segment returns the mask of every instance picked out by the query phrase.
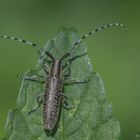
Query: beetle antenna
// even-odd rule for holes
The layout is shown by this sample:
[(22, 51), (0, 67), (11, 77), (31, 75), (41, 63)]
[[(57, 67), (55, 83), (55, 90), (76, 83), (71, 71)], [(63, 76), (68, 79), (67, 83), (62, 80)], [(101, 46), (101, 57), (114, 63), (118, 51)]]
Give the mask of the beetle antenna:
[(93, 35), (97, 32), (103, 29), (109, 28), (113, 26), (118, 26), (122, 27), (126, 32), (127, 29), (125, 28), (127, 27), (120, 23), (113, 23), (111, 24), (103, 25), (91, 31), (83, 36), (77, 41), (76, 41), (70, 50), (70, 52), (77, 46), (81, 43), (81, 41), (91, 35)]
[(31, 42), (27, 40), (22, 39), (10, 36), (4, 35), (0, 35), (0, 38), (8, 39), (13, 40), (24, 43), (25, 44), (27, 44), (31, 46), (37, 47), (39, 46), (35, 43)]

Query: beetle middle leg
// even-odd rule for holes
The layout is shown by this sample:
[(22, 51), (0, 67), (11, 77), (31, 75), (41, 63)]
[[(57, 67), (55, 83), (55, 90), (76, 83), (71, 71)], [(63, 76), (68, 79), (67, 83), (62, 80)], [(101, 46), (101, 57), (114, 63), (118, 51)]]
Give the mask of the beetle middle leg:
[(79, 80), (69, 77), (65, 77), (64, 80), (64, 85), (68, 85), (77, 84), (83, 84), (89, 82), (89, 79), (83, 80)]
[(43, 99), (44, 93), (41, 93), (38, 97), (37, 95), (36, 101), (37, 99), (37, 106), (35, 108), (28, 112), (28, 116), (29, 115), (34, 112), (36, 112), (43, 102)]
[(19, 75), (18, 77), (20, 77), (26, 80), (40, 83), (45, 83), (45, 77), (43, 76), (38, 75), (26, 76)]

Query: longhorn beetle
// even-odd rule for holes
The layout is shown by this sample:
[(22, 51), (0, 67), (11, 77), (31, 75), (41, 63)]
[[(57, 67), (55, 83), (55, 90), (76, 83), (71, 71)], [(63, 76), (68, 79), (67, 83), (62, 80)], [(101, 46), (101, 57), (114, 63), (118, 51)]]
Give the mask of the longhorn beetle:
[[(46, 76), (40, 76), (34, 75), (29, 77), (27, 76), (22, 77), (26, 80), (43, 83), (44, 84), (45, 82), (45, 88), (44, 93), (37, 97), (37, 100), (38, 106), (29, 112), (29, 114), (36, 111), (40, 106), (43, 102), (43, 125), (44, 129), (50, 132), (52, 132), (54, 129), (56, 125), (58, 119), (58, 115), (60, 110), (60, 106), (62, 102), (63, 104), (66, 109), (70, 109), (66, 101), (66, 97), (63, 92), (63, 90), (62, 90), (66, 80), (70, 80), (73, 84), (83, 83), (87, 83), (89, 81), (87, 80), (78, 80), (80, 81), (72, 80), (70, 77), (70, 68), (72, 61), (73, 61), (79, 57), (83, 56), (88, 53), (86, 53), (79, 55), (77, 55), (71, 58), (69, 58), (71, 54), (73, 49), (80, 44), (81, 41), (91, 35), (92, 35), (101, 30), (104, 29), (114, 26), (119, 26), (126, 30), (126, 27), (122, 24), (118, 23), (114, 23), (112, 24), (104, 25), (100, 27), (95, 29), (81, 37), (80, 39), (75, 42), (68, 52), (67, 52), (59, 59), (55, 59), (55, 58), (50, 52), (46, 51), (45, 52), (46, 55), (51, 59), (52, 63), (50, 69), (49, 66), (48, 67), (47, 62), (44, 62), (42, 66), (46, 74)], [(9, 39), (18, 41), (33, 46), (38, 47), (38, 45), (29, 41), (13, 37), (2, 35), (0, 35), (1, 38)], [(67, 57), (68, 59), (69, 57), (67, 65), (64, 65), (63, 62)], [(68, 73), (67, 76), (64, 72), (65, 67), (66, 68), (68, 68)], [(42, 78), (42, 80), (37, 79), (39, 78)]]

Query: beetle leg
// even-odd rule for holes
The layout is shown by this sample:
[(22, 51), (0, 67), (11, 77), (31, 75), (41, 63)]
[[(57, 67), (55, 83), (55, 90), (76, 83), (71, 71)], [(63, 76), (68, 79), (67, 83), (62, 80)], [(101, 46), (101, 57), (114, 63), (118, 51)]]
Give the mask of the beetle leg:
[(89, 82), (89, 79), (83, 80), (77, 80), (70, 77), (65, 77), (64, 80), (64, 85), (68, 85), (77, 84), (83, 84)]
[(59, 92), (59, 94), (62, 100), (65, 99), (67, 99), (67, 97), (63, 92)]
[(66, 110), (70, 110), (74, 108), (74, 106), (69, 106), (68, 102), (65, 100), (67, 100), (67, 96), (65, 95), (63, 95), (65, 94), (61, 92), (60, 95), (62, 99), (62, 102), (63, 106)]
[(44, 64), (43, 67), (44, 71), (48, 74), (50, 73), (50, 69), (48, 65), (46, 64)]
[(28, 116), (29, 115), (34, 112), (36, 112), (39, 107), (40, 107), (43, 102), (43, 99), (44, 93), (41, 93), (38, 97), (37, 95), (36, 101), (37, 99), (37, 106), (32, 110), (28, 112)]
[(65, 73), (66, 69), (64, 68), (69, 67), (67, 68), (68, 72), (68, 73), (63, 76), (65, 77), (69, 77), (71, 73), (71, 68), (70, 70), (71, 66), (71, 64), (72, 63), (68, 62), (63, 66), (62, 67), (62, 73)]
[(69, 77), (71, 73), (71, 68), (70, 70), (71, 66), (71, 63), (78, 58), (79, 58), (87, 54), (88, 53), (84, 53), (79, 55), (74, 56), (68, 60), (68, 62), (64, 65), (62, 67), (63, 72), (61, 73), (64, 73), (66, 66), (68, 69), (68, 74), (65, 74), (64, 77)]
[(73, 106), (69, 106), (68, 102), (66, 100), (62, 100), (63, 106), (66, 110), (70, 110), (76, 107)]
[(18, 75), (18, 77), (20, 77), (26, 80), (40, 83), (44, 83), (45, 81), (45, 77), (44, 76), (36, 75), (30, 76), (26, 76)]

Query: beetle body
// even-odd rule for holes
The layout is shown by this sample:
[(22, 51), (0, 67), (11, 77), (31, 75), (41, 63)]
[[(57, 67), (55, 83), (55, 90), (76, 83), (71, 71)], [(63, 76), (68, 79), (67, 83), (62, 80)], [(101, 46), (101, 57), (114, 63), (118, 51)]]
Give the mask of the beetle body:
[(55, 60), (52, 65), (52, 67), (49, 75), (47, 79), (46, 77), (45, 91), (44, 95), (43, 108), (43, 121), (44, 129), (49, 130), (53, 130), (57, 122), (60, 108), (61, 101), (62, 99), (62, 94), (61, 96), (63, 85), (61, 77), (60, 79), (61, 62), (59, 60)]
[[(118, 23), (114, 23), (112, 24), (104, 25), (100, 27), (95, 29), (81, 37), (80, 39), (76, 41), (69, 51), (64, 54), (60, 59), (55, 59), (50, 52), (46, 51), (45, 52), (46, 55), (52, 60), (52, 64), (50, 68), (48, 67), (46, 62), (42, 64), (42, 66), (47, 74), (44, 76), (40, 76), (40, 77), (44, 79), (42, 80), (41, 81), (37, 79), (38, 75), (34, 75), (29, 77), (22, 77), (26, 80), (28, 80), (36, 82), (40, 82), (44, 84), (45, 84), (45, 88), (43, 96), (43, 100), (42, 98), (40, 101), (38, 97), (37, 100), (38, 106), (34, 109), (29, 112), (29, 114), (36, 111), (40, 106), (43, 102), (43, 126), (45, 130), (53, 131), (53, 130), (55, 127), (58, 120), (59, 112), (60, 112), (60, 108), (62, 101), (64, 101), (63, 104), (66, 109), (68, 109), (67, 104), (64, 100), (65, 98), (66, 100), (66, 96), (64, 96), (63, 91), (64, 83), (66, 79), (70, 79), (73, 85), (74, 84), (81, 83), (85, 83), (89, 80), (85, 80), (79, 81), (71, 80), (70, 75), (70, 70), (71, 62), (77, 58), (81, 56), (83, 56), (83, 54), (72, 57), (67, 60), (68, 63), (66, 65), (63, 65), (63, 60), (68, 57), (71, 56), (73, 49), (80, 44), (81, 41), (89, 36), (94, 34), (99, 31), (103, 29), (109, 28), (113, 26), (119, 26), (126, 30), (126, 27), (122, 24)], [(0, 35), (1, 38), (9, 39), (18, 41), (29, 45), (38, 47), (38, 45), (29, 41), (13, 37), (2, 35)], [(68, 74), (64, 74), (63, 71), (64, 73), (65, 66), (68, 68)]]

